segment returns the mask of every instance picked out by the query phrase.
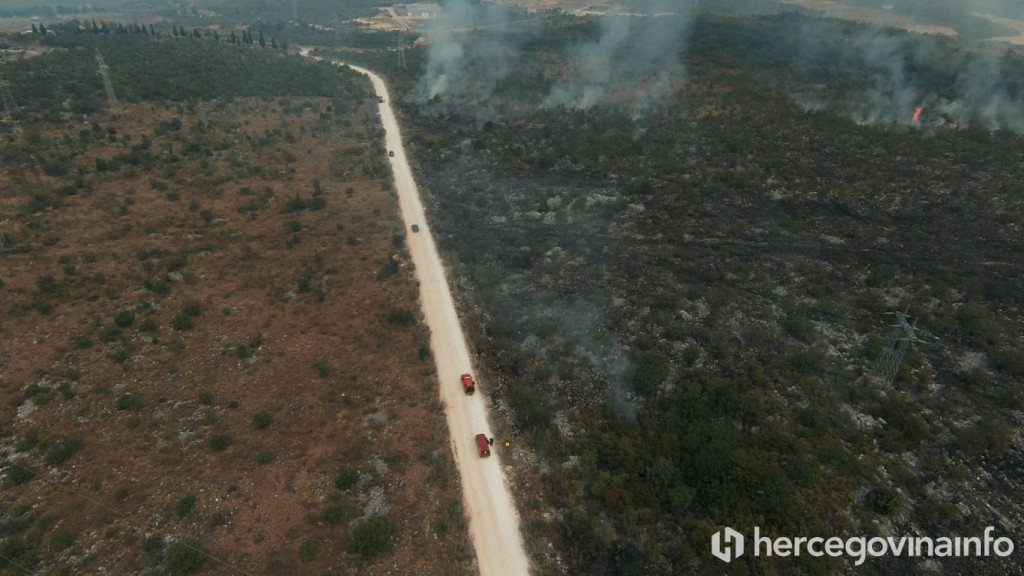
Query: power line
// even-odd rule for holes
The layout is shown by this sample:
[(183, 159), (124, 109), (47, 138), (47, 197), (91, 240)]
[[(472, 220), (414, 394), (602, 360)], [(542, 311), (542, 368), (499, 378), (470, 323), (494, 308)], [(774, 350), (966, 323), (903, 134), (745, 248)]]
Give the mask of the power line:
[(400, 30), (398, 45), (398, 66), (402, 69), (406, 69), (407, 67), (405, 52), (405, 29)]
[(9, 90), (10, 84), (6, 79), (0, 76), (0, 97), (3, 101), (5, 117), (11, 124), (14, 132), (21, 132), (21, 128), (14, 115), (19, 109)]
[(111, 111), (116, 118), (121, 118), (121, 110), (112, 85), (109, 75), (109, 67), (105, 64), (98, 46), (96, 49), (96, 58), (98, 65), (98, 73), (102, 78), (108, 101)]

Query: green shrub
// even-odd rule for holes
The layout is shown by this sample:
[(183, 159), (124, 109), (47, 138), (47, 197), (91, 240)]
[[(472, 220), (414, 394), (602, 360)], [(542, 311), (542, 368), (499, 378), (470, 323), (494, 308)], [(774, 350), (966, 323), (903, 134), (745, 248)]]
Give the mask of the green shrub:
[(262, 430), (268, 428), (272, 422), (272, 418), (270, 414), (265, 410), (261, 410), (254, 415), (252, 420), (254, 428), (258, 430)]
[(184, 313), (178, 313), (172, 320), (171, 325), (173, 329), (180, 331), (189, 330), (193, 327), (193, 323), (191, 317)]
[(324, 521), (332, 525), (337, 525), (343, 520), (344, 511), (342, 507), (338, 505), (333, 505), (325, 508), (323, 515)]
[(197, 500), (197, 496), (194, 494), (188, 494), (182, 498), (176, 503), (175, 508), (176, 515), (180, 518), (187, 516), (194, 511)]
[(413, 324), (415, 320), (415, 317), (412, 311), (404, 308), (396, 308), (389, 311), (387, 315), (387, 322), (394, 325), (408, 326)]
[(258, 464), (263, 465), (268, 464), (274, 460), (275, 456), (272, 452), (268, 451), (262, 451), (257, 454), (255, 459)]
[(64, 528), (59, 528), (54, 531), (50, 538), (49, 546), (51, 551), (56, 554), (61, 552), (71, 547), (74, 543), (76, 536), (73, 532)]
[(114, 319), (114, 323), (118, 326), (122, 328), (126, 328), (130, 326), (134, 323), (135, 317), (134, 313), (129, 310), (124, 310), (117, 313)]
[(667, 377), (669, 373), (669, 367), (668, 362), (664, 355), (656, 351), (651, 350), (640, 353), (637, 358), (636, 369), (633, 380), (634, 386), (638, 392), (646, 395), (655, 392), (657, 388)]
[(129, 410), (140, 410), (143, 404), (141, 398), (136, 394), (127, 391), (119, 396), (116, 401), (116, 407), (118, 411)]
[(888, 487), (877, 487), (867, 495), (867, 503), (872, 510), (877, 513), (888, 516), (894, 515), (902, 511), (904, 503), (903, 495), (896, 490)]
[(233, 444), (233, 440), (229, 435), (223, 434), (212, 435), (209, 442), (212, 450), (218, 452), (225, 450)]
[(306, 209), (308, 206), (307, 202), (297, 194), (287, 201), (282, 209), (282, 213), (296, 213)]
[(1024, 377), (1024, 347), (1019, 347), (1015, 348), (1008, 348), (989, 353), (993, 362), (998, 369), (1013, 377)]
[(121, 329), (112, 323), (111, 325), (107, 325), (100, 329), (99, 333), (99, 337), (102, 342), (108, 343), (116, 341), (121, 334)]
[(338, 469), (335, 482), (335, 488), (343, 491), (348, 489), (355, 485), (359, 478), (358, 470), (346, 464), (341, 464)]
[(199, 542), (195, 540), (176, 541), (168, 547), (166, 559), (168, 572), (173, 575), (185, 575), (197, 573), (202, 567), (206, 558), (206, 554), (203, 550)]
[(373, 558), (387, 551), (391, 546), (392, 527), (387, 519), (381, 516), (375, 516), (358, 522), (352, 531), (349, 546), (351, 551), (364, 558)]
[(202, 405), (208, 406), (213, 404), (214, 398), (214, 394), (207, 391), (203, 391), (198, 394), (198, 402)]
[(183, 301), (182, 306), (182, 312), (187, 315), (191, 317), (198, 317), (202, 312), (202, 308), (199, 302), (190, 298)]
[(44, 462), (51, 466), (63, 464), (81, 449), (81, 442), (76, 438), (72, 436), (63, 436), (48, 443), (47, 450), (44, 457)]
[(330, 369), (328, 365), (325, 360), (318, 360), (314, 363), (314, 367), (317, 373), (320, 378), (324, 378), (328, 377), (330, 373)]
[(22, 464), (14, 462), (8, 465), (4, 472), (5, 477), (15, 485), (21, 485), (31, 480), (36, 476), (36, 472), (32, 469)]
[(312, 561), (318, 553), (318, 546), (311, 540), (304, 540), (299, 547), (299, 556), (305, 561)]

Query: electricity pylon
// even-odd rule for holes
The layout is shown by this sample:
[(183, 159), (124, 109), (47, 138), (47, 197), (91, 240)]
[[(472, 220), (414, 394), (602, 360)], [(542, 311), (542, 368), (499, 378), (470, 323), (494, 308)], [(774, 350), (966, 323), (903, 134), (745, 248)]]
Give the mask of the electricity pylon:
[(105, 63), (100, 52), (99, 48), (96, 48), (96, 58), (98, 65), (98, 73), (102, 78), (108, 101), (111, 111), (117, 119), (121, 117), (121, 110), (112, 85), (109, 75), (109, 68)]
[(400, 68), (405, 69), (407, 66), (406, 62), (405, 49), (405, 42), (404, 38), (405, 34), (405, 29), (401, 29), (399, 37), (398, 54), (398, 64)]
[(21, 128), (14, 116), (19, 110), (9, 90), (10, 84), (5, 78), (0, 77), (0, 97), (3, 101), (5, 117), (11, 124), (14, 132), (20, 132)]
[(879, 383), (886, 386), (891, 385), (895, 378), (898, 369), (902, 361), (910, 342), (918, 340), (914, 323), (916, 319), (907, 315), (906, 312), (895, 312), (896, 319), (892, 327), (892, 332), (886, 341), (885, 346), (875, 366), (873, 373)]

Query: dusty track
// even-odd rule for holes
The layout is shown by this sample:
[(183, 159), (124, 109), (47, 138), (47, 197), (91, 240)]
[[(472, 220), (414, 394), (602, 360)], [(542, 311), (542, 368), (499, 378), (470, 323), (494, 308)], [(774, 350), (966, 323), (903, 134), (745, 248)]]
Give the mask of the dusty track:
[[(431, 332), (431, 346), (440, 383), (440, 391), (452, 440), (452, 450), (461, 477), (470, 532), (482, 576), (527, 575), (529, 565), (523, 546), (517, 513), (503, 476), (500, 442), (496, 442), (489, 459), (477, 455), (474, 438), (479, 432), (490, 436), (487, 405), (483, 393), (465, 396), (459, 378), (460, 374), (473, 371), (469, 353), (441, 262), (404, 149), (398, 124), (390, 105), (391, 101), (384, 80), (364, 68), (349, 66), (353, 69), (370, 77), (377, 95), (385, 100), (379, 107), (388, 149), (395, 152), (389, 159), (394, 173), (402, 217), (405, 224), (409, 248), (420, 286), (421, 307)], [(419, 226), (419, 232), (411, 232), (412, 224)], [(484, 389), (487, 383), (478, 381), (478, 387)]]

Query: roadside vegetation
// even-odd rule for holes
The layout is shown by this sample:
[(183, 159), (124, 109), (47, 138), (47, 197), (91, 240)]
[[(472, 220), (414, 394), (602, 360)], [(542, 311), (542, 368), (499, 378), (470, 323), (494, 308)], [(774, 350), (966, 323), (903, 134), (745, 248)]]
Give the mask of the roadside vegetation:
[[(404, 244), (368, 82), (353, 72), (291, 56), (269, 45), (231, 43), (205, 36), (154, 35), (107, 25), (109, 34), (51, 26), (46, 36), (6, 39), (46, 45), (44, 54), (1, 64), (17, 108), (12, 122), (0, 123), (0, 407), (0, 573), (228, 574), (332, 573), (354, 566), (377, 572), (396, 563), (423, 574), (463, 574), (473, 566), (457, 478), (452, 479), (446, 427), (438, 406), (432, 364), (419, 353), (427, 337), (416, 310), (415, 285)], [(124, 114), (112, 116), (97, 69), (94, 48), (102, 52)]]

